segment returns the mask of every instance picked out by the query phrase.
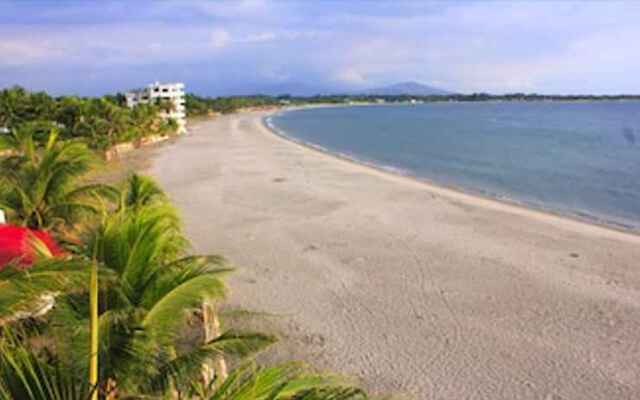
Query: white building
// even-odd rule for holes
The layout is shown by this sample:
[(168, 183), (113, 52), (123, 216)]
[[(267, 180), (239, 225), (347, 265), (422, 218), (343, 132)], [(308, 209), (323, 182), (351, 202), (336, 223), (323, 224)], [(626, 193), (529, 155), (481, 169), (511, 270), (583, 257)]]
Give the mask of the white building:
[(131, 108), (138, 104), (145, 103), (156, 102), (159, 100), (167, 100), (172, 102), (174, 107), (168, 112), (163, 111), (160, 115), (164, 118), (170, 118), (175, 120), (178, 125), (178, 133), (186, 133), (186, 116), (184, 83), (163, 83), (155, 82), (142, 89), (136, 89), (125, 94), (127, 106)]

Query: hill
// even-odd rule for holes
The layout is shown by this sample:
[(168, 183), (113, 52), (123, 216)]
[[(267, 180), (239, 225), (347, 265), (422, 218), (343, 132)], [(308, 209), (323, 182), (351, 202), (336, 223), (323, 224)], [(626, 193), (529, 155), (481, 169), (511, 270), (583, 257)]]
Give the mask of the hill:
[(371, 95), (414, 95), (418, 96), (439, 95), (448, 95), (453, 93), (448, 91), (419, 83), (410, 81), (411, 82), (404, 82), (382, 87), (370, 89), (363, 91), (362, 94)]

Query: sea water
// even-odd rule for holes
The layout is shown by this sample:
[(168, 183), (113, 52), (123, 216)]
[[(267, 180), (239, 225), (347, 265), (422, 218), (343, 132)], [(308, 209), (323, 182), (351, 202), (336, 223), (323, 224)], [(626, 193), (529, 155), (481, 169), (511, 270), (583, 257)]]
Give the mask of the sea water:
[(267, 123), (276, 131), (292, 138), (359, 161), (444, 185), (566, 214), (633, 229), (640, 229), (640, 101), (596, 101), (590, 102), (525, 102), (429, 103), (414, 105), (387, 105), (313, 108), (288, 111), (269, 117)]

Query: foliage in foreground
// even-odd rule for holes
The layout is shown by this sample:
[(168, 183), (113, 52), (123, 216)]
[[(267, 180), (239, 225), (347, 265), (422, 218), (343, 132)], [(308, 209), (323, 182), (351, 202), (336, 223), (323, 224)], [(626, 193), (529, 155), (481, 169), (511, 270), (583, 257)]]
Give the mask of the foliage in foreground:
[(23, 345), (16, 337), (5, 331), (3, 337), (0, 341), (0, 400), (15, 400), (19, 399), (30, 400), (86, 400), (96, 389), (89, 386), (83, 376), (76, 375), (56, 361), (51, 362), (38, 355), (32, 350)]
[[(206, 342), (191, 341), (187, 343), (181, 340), (185, 332), (194, 331), (193, 322), (203, 303), (223, 300), (226, 290), (222, 278), (231, 270), (222, 257), (212, 256), (187, 255), (188, 241), (183, 235), (179, 218), (164, 194), (151, 179), (134, 175), (125, 183), (118, 209), (106, 216), (87, 236), (83, 252), (86, 258), (92, 258), (102, 268), (110, 272), (113, 278), (103, 283), (100, 288), (99, 331), (99, 376), (101, 382), (116, 382), (120, 391), (131, 394), (167, 392), (172, 384), (177, 391), (181, 386), (178, 382), (197, 379), (204, 362), (217, 356), (246, 356), (265, 347), (274, 340), (271, 336), (255, 332), (224, 332)], [(66, 356), (64, 361), (70, 369), (82, 371), (89, 356), (88, 304), (86, 295), (70, 295), (61, 300), (51, 315), (53, 328), (51, 332)]]
[[(223, 278), (231, 269), (221, 256), (189, 255), (189, 243), (183, 233), (180, 219), (164, 193), (152, 179), (131, 175), (120, 190), (100, 185), (81, 186), (79, 180), (94, 164), (92, 153), (77, 141), (59, 141), (57, 131), (50, 131), (45, 142), (35, 140), (35, 130), (21, 128), (2, 138), (2, 145), (14, 152), (0, 163), (2, 169), (0, 207), (7, 207), (9, 222), (37, 229), (54, 229), (60, 238), (74, 229), (77, 241), (67, 244), (67, 254), (57, 257), (39, 250), (37, 260), (28, 268), (12, 265), (0, 267), (0, 324), (6, 328), (0, 335), (0, 399), (64, 400), (87, 399), (96, 395), (106, 399), (181, 398), (232, 400), (303, 399), (315, 400), (364, 399), (367, 395), (337, 377), (311, 373), (298, 363), (259, 368), (246, 358), (276, 341), (274, 337), (259, 332), (221, 331), (204, 317), (226, 294)], [(96, 386), (89, 385), (88, 362), (96, 353), (100, 362)], [(223, 370), (210, 367), (222, 357), (238, 366), (227, 376)], [(89, 291), (98, 294), (99, 308), (91, 306)], [(90, 314), (97, 318), (97, 329), (90, 331)], [(99, 287), (95, 282), (94, 270), (98, 272)], [(204, 328), (213, 335), (197, 333)], [(100, 340), (90, 339), (96, 331)]]
[(60, 140), (58, 132), (54, 129), (49, 132), (44, 146), (39, 146), (34, 137), (35, 132), (28, 127), (22, 127), (0, 137), (0, 150), (11, 150), (13, 154), (0, 160), (0, 208), (8, 214), (8, 218), (12, 223), (35, 229), (69, 229), (89, 215), (96, 215), (102, 204), (116, 193), (111, 187), (101, 184), (81, 185), (80, 180), (85, 174), (98, 165), (98, 159), (82, 142), (71, 140)]
[[(188, 392), (183, 394), (183, 398), (206, 400), (365, 400), (369, 397), (361, 390), (352, 386), (343, 378), (336, 376), (310, 372), (302, 363), (288, 363), (265, 367), (259, 367), (253, 362), (246, 362), (234, 369), (226, 379), (219, 381), (215, 379), (207, 385), (195, 382), (191, 384)], [(86, 400), (96, 388), (89, 387), (81, 376), (73, 373), (58, 361), (47, 362), (9, 335), (0, 341), (0, 400)], [(140, 395), (119, 395), (120, 399), (140, 399), (165, 398), (164, 396)]]

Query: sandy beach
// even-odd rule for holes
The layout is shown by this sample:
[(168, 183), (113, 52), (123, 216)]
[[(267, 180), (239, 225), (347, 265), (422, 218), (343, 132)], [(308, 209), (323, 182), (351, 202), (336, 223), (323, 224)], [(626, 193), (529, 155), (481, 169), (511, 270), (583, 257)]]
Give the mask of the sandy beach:
[(292, 143), (271, 133), (262, 125), (263, 112), (234, 114), (195, 124), (188, 135), (156, 151), (150, 169), (180, 209), (197, 252), (224, 254), (239, 269), (230, 279), (230, 305), (279, 315), (275, 322), (285, 342), (275, 350), (274, 357), (303, 359), (318, 367), (354, 376), (372, 391), (424, 399), (640, 399), (640, 237), (634, 235), (449, 190), (362, 166)]

